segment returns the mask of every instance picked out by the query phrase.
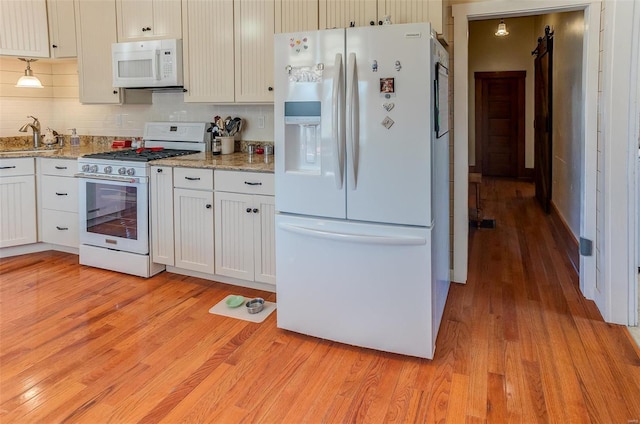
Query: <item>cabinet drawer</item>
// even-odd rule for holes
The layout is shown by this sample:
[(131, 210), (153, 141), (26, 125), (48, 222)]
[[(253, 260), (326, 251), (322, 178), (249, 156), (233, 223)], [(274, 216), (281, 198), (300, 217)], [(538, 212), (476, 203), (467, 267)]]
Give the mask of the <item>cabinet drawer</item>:
[(174, 187), (183, 188), (213, 191), (213, 170), (209, 169), (185, 168), (174, 168)]
[(251, 194), (274, 195), (274, 175), (269, 173), (262, 173), (235, 171), (215, 171), (215, 190), (222, 191), (234, 192)]
[(39, 158), (40, 173), (44, 175), (51, 175), (72, 177), (77, 171), (77, 161), (65, 159), (61, 159)]
[(42, 212), (41, 235), (43, 242), (77, 248), (79, 247), (79, 218), (77, 213), (43, 209)]
[(51, 209), (61, 211), (74, 212), (78, 212), (78, 189), (79, 181), (75, 178), (52, 176), (47, 175), (41, 179), (41, 191), (42, 207), (46, 209)]
[(32, 175), (34, 174), (34, 158), (8, 158), (6, 159), (0, 159), (0, 177), (5, 176)]

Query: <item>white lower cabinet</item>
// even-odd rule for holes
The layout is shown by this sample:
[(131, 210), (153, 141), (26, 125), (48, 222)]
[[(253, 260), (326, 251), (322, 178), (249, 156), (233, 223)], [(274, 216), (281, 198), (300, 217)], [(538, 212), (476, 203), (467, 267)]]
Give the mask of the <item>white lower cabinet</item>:
[(175, 266), (174, 245), (173, 180), (173, 168), (165, 166), (152, 166), (150, 176), (150, 222), (151, 244), (151, 254), (152, 262), (171, 266)]
[(213, 170), (207, 169), (174, 168), (174, 182), (173, 203), (174, 209), (175, 267), (214, 275), (214, 219), (213, 196)]
[(73, 176), (76, 171), (77, 164), (75, 160), (63, 159), (37, 158), (38, 162), (40, 213), (40, 241), (57, 245), (75, 248), (79, 247), (78, 185), (78, 180)]
[(217, 276), (275, 285), (275, 207), (273, 174), (261, 173), (161, 166), (152, 166), (150, 180), (150, 203), (151, 253), (153, 262), (210, 275), (212, 279)]
[(264, 283), (275, 284), (275, 203), (273, 193), (273, 175), (231, 171), (216, 171), (215, 176), (215, 265), (217, 274)]
[(0, 159), (0, 248), (35, 243), (37, 239), (35, 170), (33, 158), (17, 158), (15, 159)]

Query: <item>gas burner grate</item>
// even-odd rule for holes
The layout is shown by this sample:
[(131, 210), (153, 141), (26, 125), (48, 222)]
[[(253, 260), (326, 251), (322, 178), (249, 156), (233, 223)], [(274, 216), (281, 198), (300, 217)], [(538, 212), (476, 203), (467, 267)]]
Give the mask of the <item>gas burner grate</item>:
[(91, 154), (83, 156), (84, 158), (97, 159), (117, 160), (124, 161), (149, 162), (149, 161), (174, 157), (198, 153), (198, 151), (188, 150), (167, 149), (159, 150), (153, 150), (145, 149), (143, 150), (135, 149), (127, 150), (113, 151)]

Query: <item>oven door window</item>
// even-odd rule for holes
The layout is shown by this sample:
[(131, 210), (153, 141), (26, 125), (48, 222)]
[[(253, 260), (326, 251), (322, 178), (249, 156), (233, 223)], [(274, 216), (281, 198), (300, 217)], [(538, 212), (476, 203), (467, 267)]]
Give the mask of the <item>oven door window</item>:
[(97, 182), (86, 182), (86, 229), (87, 233), (97, 234), (131, 240), (137, 240), (139, 236), (138, 231), (140, 224), (138, 220), (138, 203), (142, 201), (139, 186), (119, 185)]

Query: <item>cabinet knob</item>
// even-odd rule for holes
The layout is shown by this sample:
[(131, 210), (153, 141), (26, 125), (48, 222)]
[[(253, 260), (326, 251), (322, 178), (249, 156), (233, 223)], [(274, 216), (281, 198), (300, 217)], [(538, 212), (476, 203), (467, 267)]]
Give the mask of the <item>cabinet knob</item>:
[(204, 206), (208, 209), (211, 209), (212, 205), (210, 204), (206, 204), (206, 206)]
[(117, 90), (113, 90), (113, 94), (118, 94), (118, 91)]
[(253, 213), (258, 213), (259, 211), (259, 209), (255, 208), (253, 209)]
[(57, 48), (58, 47), (55, 43), (54, 45), (53, 43), (52, 48)]
[(375, 25), (375, 21), (371, 20), (373, 21), (370, 21), (370, 25), (373, 26)]
[(383, 25), (383, 21), (381, 19), (379, 22), (378, 20), (378, 25)]
[(163, 171), (163, 169), (159, 169), (161, 168), (157, 169), (157, 173), (162, 173)]
[(273, 87), (269, 86), (268, 88), (268, 92), (269, 90), (270, 92), (274, 90)]
[(251, 213), (252, 209), (251, 211), (251, 208), (247, 208), (246, 211), (247, 213)]

